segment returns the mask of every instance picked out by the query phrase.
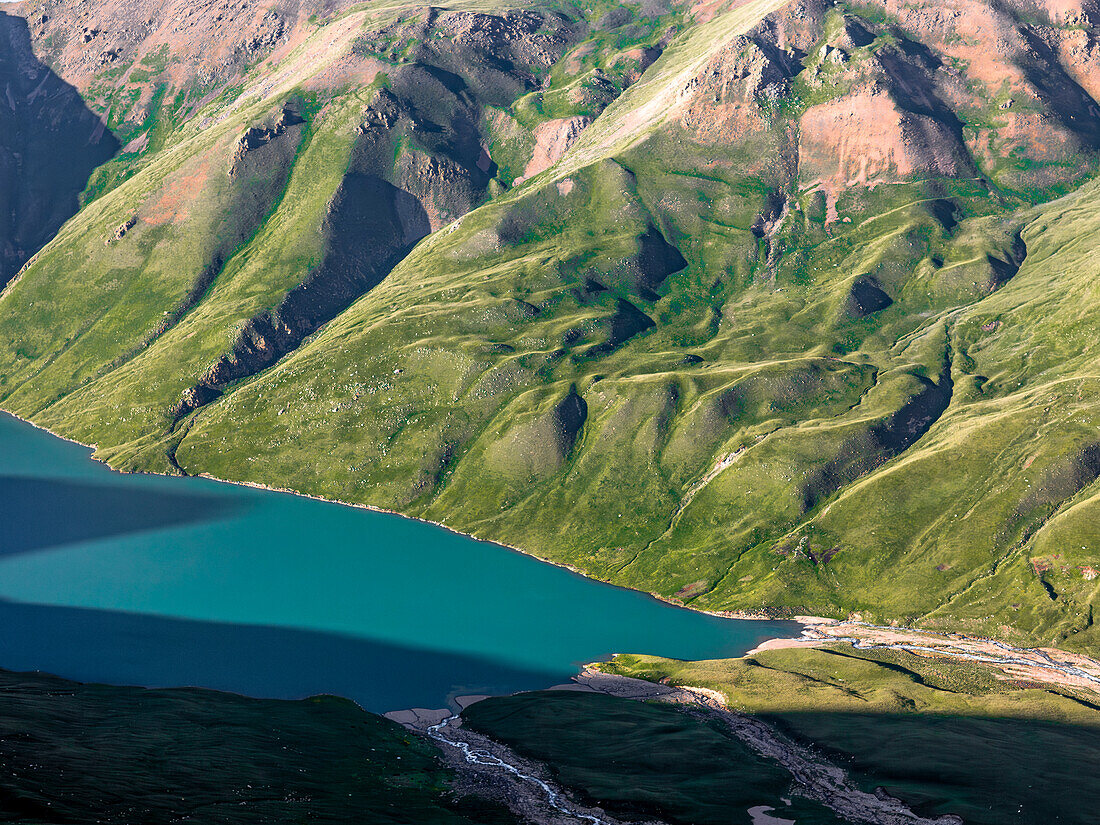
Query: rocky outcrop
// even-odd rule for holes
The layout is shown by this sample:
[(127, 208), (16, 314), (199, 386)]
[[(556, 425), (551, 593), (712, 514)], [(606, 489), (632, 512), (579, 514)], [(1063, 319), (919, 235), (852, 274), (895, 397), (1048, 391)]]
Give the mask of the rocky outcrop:
[(559, 15), (531, 10), (513, 10), (498, 14), (461, 11), (455, 12), (430, 7), (413, 12), (373, 32), (362, 34), (355, 43), (359, 53), (377, 55), (386, 59), (415, 65), (435, 67), (458, 79), (481, 101), (499, 106), (509, 106), (520, 94), (538, 87), (537, 74), (549, 68), (559, 59), (574, 37), (573, 25)]
[(108, 245), (113, 241), (118, 241), (123, 239), (129, 231), (137, 225), (138, 218), (135, 214), (121, 224), (115, 231), (112, 236), (104, 242)]
[(268, 144), (285, 133), (289, 127), (304, 124), (305, 120), (289, 108), (284, 108), (270, 126), (251, 126), (239, 137), (229, 169), (229, 174), (231, 178), (240, 174), (247, 155), (255, 150)]
[[(836, 10), (821, 2), (807, 2), (775, 12), (749, 32), (734, 38), (715, 52), (703, 69), (678, 89), (673, 110), (687, 133), (702, 144), (736, 143), (771, 134), (779, 153), (746, 161), (768, 170), (776, 160), (790, 181), (802, 188), (819, 185), (826, 196), (829, 223), (838, 219), (835, 203), (849, 190), (930, 177), (971, 178), (987, 175), (1028, 198), (1043, 197), (1087, 172), (1072, 159), (1095, 155), (1100, 146), (1100, 39), (1092, 29), (1063, 21), (1092, 19), (1093, 3), (1084, 2), (1073, 12), (1056, 3), (1041, 10), (1052, 22), (1038, 22), (1032, 3), (990, 4), (981, 0), (962, 0), (947, 7), (881, 0), (882, 11), (898, 23), (872, 23), (844, 13), (836, 25), (824, 23)], [(783, 129), (784, 110), (796, 113), (806, 100), (793, 134)], [(795, 77), (802, 86), (798, 102), (790, 98)], [(1030, 164), (1010, 163), (1009, 157), (1026, 157)]]
[(765, 106), (779, 101), (788, 91), (790, 80), (803, 69), (795, 55), (779, 47), (772, 32), (762, 31), (754, 34), (738, 36), (716, 53), (701, 73), (689, 80), (679, 92), (677, 110), (680, 122), (693, 138), (703, 143), (730, 143), (769, 129), (771, 124)]
[[(293, 40), (311, 15), (351, 4), (338, 0), (316, 1), (272, 0), (261, 3), (237, 3), (230, 0), (210, 0), (199, 7), (184, 0), (153, 0), (137, 9), (129, 0), (105, 0), (90, 7), (79, 0), (48, 0), (38, 6), (46, 12), (32, 16), (32, 34), (40, 52), (46, 54), (59, 73), (83, 93), (100, 81), (103, 68), (123, 61), (155, 67), (169, 54), (172, 64), (165, 75), (178, 89), (198, 84), (228, 83), (238, 78), (252, 63)], [(109, 86), (125, 79), (126, 73), (107, 80)]]
[(489, 61), (503, 64), (508, 62), (535, 67), (550, 68), (560, 57), (567, 40), (568, 28), (562, 18), (529, 10), (513, 10), (500, 15), (471, 12), (457, 12), (441, 15), (438, 22), (458, 46), (471, 51)]

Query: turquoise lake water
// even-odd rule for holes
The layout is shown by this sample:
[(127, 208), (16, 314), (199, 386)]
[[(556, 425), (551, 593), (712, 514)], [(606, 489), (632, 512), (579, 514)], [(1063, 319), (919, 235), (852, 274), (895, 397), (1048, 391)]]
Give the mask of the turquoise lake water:
[(401, 517), (205, 480), (117, 474), (89, 458), (91, 452), (0, 414), (0, 667), (12, 670), (42, 670), (73, 679), (153, 686), (204, 686), (264, 697), (297, 698), (322, 692), (348, 696), (374, 712), (410, 707), (440, 707), (456, 695), (537, 689), (568, 680), (579, 664), (622, 651), (689, 659), (728, 657), (745, 652), (763, 639), (797, 634), (794, 623), (728, 620), (668, 606), (648, 596), (598, 583), (507, 549)]

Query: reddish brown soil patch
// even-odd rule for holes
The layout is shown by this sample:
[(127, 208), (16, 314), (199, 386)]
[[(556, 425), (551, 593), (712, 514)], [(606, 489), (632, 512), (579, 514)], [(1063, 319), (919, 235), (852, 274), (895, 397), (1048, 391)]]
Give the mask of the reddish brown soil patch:
[(143, 221), (150, 226), (157, 226), (169, 223), (181, 223), (187, 220), (195, 203), (201, 200), (213, 174), (217, 171), (224, 173), (225, 169), (216, 169), (222, 164), (216, 164), (214, 155), (208, 153), (203, 155), (173, 176), (166, 185), (145, 204), (141, 216)]

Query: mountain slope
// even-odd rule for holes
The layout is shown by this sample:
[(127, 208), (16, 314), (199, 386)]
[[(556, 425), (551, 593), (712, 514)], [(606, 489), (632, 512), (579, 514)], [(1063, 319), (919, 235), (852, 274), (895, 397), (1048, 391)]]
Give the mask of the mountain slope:
[[(518, 820), (500, 805), (454, 792), (454, 773), (446, 768), (438, 750), (387, 719), (365, 712), (351, 701), (330, 696), (294, 701), (257, 699), (196, 688), (162, 690), (77, 683), (41, 674), (18, 674), (0, 670), (0, 691), (5, 699), (0, 714), (0, 749), (6, 769), (0, 784), (0, 819), (6, 822), (114, 823), (190, 821), (228, 823), (282, 822), (471, 825), (510, 825)], [(62, 781), (42, 781), (46, 772)]]
[(112, 133), (86, 105), (76, 90), (42, 64), (33, 52), (26, 20), (0, 12), (0, 86), (4, 87), (0, 103), (0, 284), (6, 284), (32, 255), (45, 245), (78, 209), (78, 197), (94, 169), (110, 159), (120, 147)]
[[(606, 579), (710, 609), (773, 608), (968, 628), (1001, 636), (1090, 647), (1098, 552), (1094, 263), (1100, 190), (1090, 181), (1100, 157), (1100, 5), (965, 1), (911, 5), (757, 0), (739, 4), (506, 8), (461, 3), (437, 9), (388, 4), (273, 13), (284, 21), (280, 35), (264, 40), (268, 16), (256, 16), (258, 51), (230, 60), (202, 96), (179, 93), (203, 71), (189, 40), (148, 33), (133, 55), (163, 55), (156, 95), (175, 107), (107, 116), (125, 150), (94, 176), (84, 206), (0, 299), (0, 404), (97, 450), (119, 469), (199, 472), (399, 510), (516, 546)], [(44, 27), (37, 46), (101, 111), (135, 95), (134, 69), (89, 71), (69, 45), (49, 53)], [(76, 12), (61, 3), (15, 9), (55, 21)]]

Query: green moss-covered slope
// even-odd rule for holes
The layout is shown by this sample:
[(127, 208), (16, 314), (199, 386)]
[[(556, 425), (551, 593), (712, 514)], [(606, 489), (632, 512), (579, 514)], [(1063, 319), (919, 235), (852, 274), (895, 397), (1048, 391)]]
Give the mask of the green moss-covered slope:
[[(736, 6), (493, 4), (347, 6), (298, 22), (266, 61), (258, 59), (162, 124), (156, 140), (88, 189), (87, 202), (0, 298), (0, 405), (97, 449), (118, 469), (204, 473), (394, 509), (513, 545), (599, 577), (710, 609), (767, 608), (957, 627), (1015, 639), (1096, 649), (1092, 617), (1099, 566), (1095, 268), (1100, 189), (1091, 181), (1100, 153), (1094, 2), (1073, 7), (968, 0), (950, 20), (931, 4), (754, 1)], [(95, 79), (120, 93), (136, 80), (104, 70)]]

